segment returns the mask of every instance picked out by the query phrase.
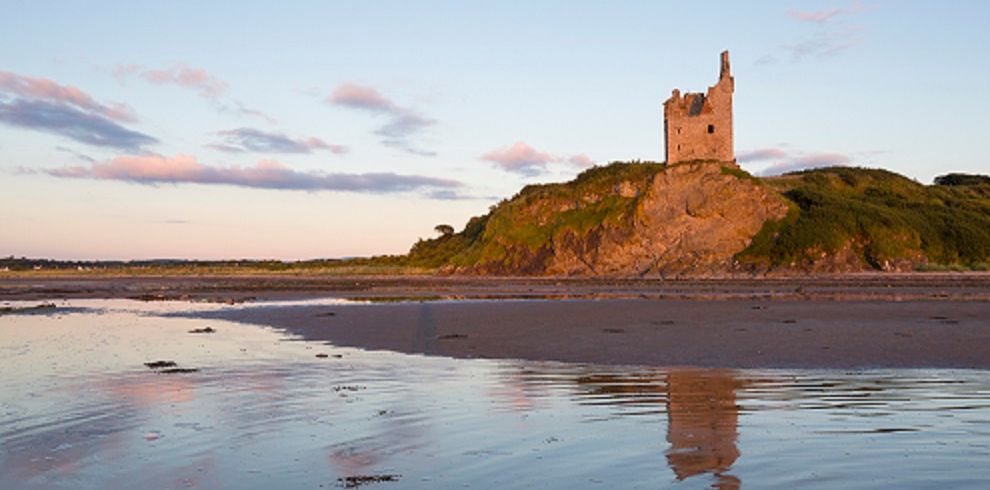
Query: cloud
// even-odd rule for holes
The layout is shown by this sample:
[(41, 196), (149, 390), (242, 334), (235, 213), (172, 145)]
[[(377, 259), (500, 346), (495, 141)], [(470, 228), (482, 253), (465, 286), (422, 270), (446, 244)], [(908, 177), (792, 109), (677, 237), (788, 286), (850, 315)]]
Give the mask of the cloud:
[(356, 174), (295, 171), (276, 161), (263, 160), (253, 166), (212, 166), (201, 163), (193, 156), (180, 154), (172, 158), (159, 155), (125, 155), (100, 163), (83, 166), (71, 166), (45, 171), (50, 175), (63, 178), (82, 178), (128, 182), (148, 185), (193, 183), (200, 184), (226, 185), (264, 189), (319, 191), (323, 190), (374, 193), (392, 193), (419, 190), (435, 191), (460, 189), (464, 185), (457, 181), (426, 176), (389, 173), (372, 173)]
[(763, 148), (765, 149), (760, 149), (742, 152), (736, 155), (737, 162), (750, 162), (782, 159), (787, 157), (787, 153), (785, 150), (778, 148)]
[(554, 156), (537, 150), (522, 141), (517, 141), (514, 145), (493, 150), (481, 156), (482, 160), (491, 162), (503, 170), (529, 176), (537, 175), (545, 171), (548, 164), (558, 160)]
[(865, 39), (865, 29), (860, 26), (849, 26), (841, 30), (824, 30), (816, 32), (811, 36), (793, 44), (785, 45), (784, 49), (789, 52), (793, 61), (799, 61), (809, 58), (824, 59), (846, 51), (863, 43)]
[(138, 64), (119, 64), (113, 70), (113, 75), (121, 84), (125, 84), (129, 78), (136, 75), (147, 82), (157, 85), (172, 85), (195, 91), (198, 95), (211, 102), (214, 107), (221, 113), (234, 114), (259, 118), (276, 125), (277, 120), (267, 113), (255, 108), (249, 107), (240, 101), (231, 99), (224, 101), (223, 97), (229, 87), (227, 83), (201, 68), (191, 68), (181, 62), (168, 68), (157, 69), (144, 67)]
[(141, 78), (150, 83), (161, 85), (173, 85), (197, 91), (200, 96), (209, 99), (215, 99), (222, 95), (227, 89), (227, 84), (212, 75), (202, 68), (191, 68), (183, 64), (178, 64), (166, 69), (154, 69), (142, 70), (138, 68)]
[(101, 114), (85, 112), (72, 105), (42, 100), (15, 99), (9, 102), (0, 101), (0, 122), (13, 126), (41, 131), (59, 135), (94, 146), (109, 147), (127, 150), (138, 150), (147, 145), (158, 143), (155, 138), (142, 133), (127, 129)]
[(119, 104), (105, 105), (96, 101), (87, 93), (71, 85), (62, 85), (49, 79), (24, 76), (5, 71), (0, 71), (0, 92), (28, 99), (49, 101), (50, 103), (73, 107), (78, 110), (99, 115), (111, 120), (123, 122), (131, 122), (136, 119), (131, 109), (125, 105)]
[(769, 166), (758, 172), (759, 175), (766, 176), (780, 175), (785, 173), (822, 167), (837, 166), (844, 166), (852, 163), (852, 158), (846, 154), (824, 152), (814, 153), (803, 153), (793, 154), (781, 148), (765, 148), (740, 153), (736, 158), (741, 163), (765, 161), (772, 162)]
[(385, 146), (402, 150), (413, 154), (427, 156), (436, 156), (435, 152), (420, 149), (411, 144), (409, 140), (413, 138), (437, 122), (424, 116), (411, 109), (400, 106), (373, 88), (348, 82), (337, 86), (326, 100), (330, 104), (368, 112), (386, 118), (386, 122), (373, 132), (382, 138), (381, 143)]
[(222, 151), (236, 153), (241, 152), (276, 153), (309, 153), (319, 150), (324, 150), (336, 154), (342, 154), (347, 152), (347, 147), (340, 145), (332, 145), (318, 138), (312, 137), (304, 139), (294, 139), (282, 134), (243, 127), (230, 130), (216, 132), (223, 137), (224, 143), (208, 145), (208, 146)]
[[(825, 59), (840, 54), (860, 45), (865, 41), (867, 32), (865, 27), (836, 21), (840, 18), (849, 18), (866, 10), (866, 6), (857, 0), (844, 7), (837, 7), (813, 11), (788, 10), (787, 15), (800, 22), (816, 25), (816, 29), (795, 42), (783, 45), (782, 50), (788, 54), (791, 61), (795, 62), (811, 59)], [(769, 53), (755, 60), (757, 65), (768, 65), (777, 62), (778, 57), (773, 53)]]
[(577, 154), (571, 156), (567, 159), (567, 163), (577, 168), (583, 169), (588, 168), (594, 165), (594, 162), (585, 154)]
[(248, 107), (238, 101), (234, 101), (234, 108), (223, 106), (221, 110), (238, 113), (244, 115), (263, 119), (271, 124), (278, 124), (277, 120), (269, 114), (258, 109)]
[(66, 147), (60, 146), (56, 146), (55, 149), (59, 151), (67, 153), (75, 157), (80, 160), (92, 163), (96, 162), (96, 160), (88, 155)]
[(797, 20), (804, 22), (814, 23), (819, 25), (823, 25), (840, 15), (851, 15), (864, 11), (866, 6), (859, 1), (853, 1), (848, 7), (840, 8), (833, 8), (814, 11), (807, 11), (789, 10), (788, 15)]
[(527, 176), (534, 176), (546, 172), (550, 164), (557, 163), (564, 163), (574, 167), (584, 169), (595, 164), (586, 154), (577, 154), (569, 156), (557, 156), (539, 151), (522, 141), (518, 141), (512, 145), (496, 149), (482, 155), (480, 159), (493, 163), (503, 170)]

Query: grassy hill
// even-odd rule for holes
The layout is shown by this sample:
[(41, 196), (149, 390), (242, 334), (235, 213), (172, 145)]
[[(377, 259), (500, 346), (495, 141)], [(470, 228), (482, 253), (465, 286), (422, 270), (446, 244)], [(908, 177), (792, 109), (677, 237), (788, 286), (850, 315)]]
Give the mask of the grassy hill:
[[(770, 271), (779, 270), (836, 272), (863, 270), (986, 270), (990, 259), (990, 177), (959, 174), (940, 176), (933, 185), (924, 185), (887, 170), (837, 167), (811, 170), (760, 179), (738, 169), (723, 168), (721, 172), (771, 188), (785, 199), (791, 209), (783, 219), (767, 221), (748, 247), (736, 256), (736, 271)], [(503, 264), (504, 268), (486, 271), (497, 273), (540, 273), (515, 267), (536, 254), (553, 254), (554, 239), (566, 232), (585, 235), (605, 223), (614, 228), (632, 223), (641, 194), (624, 196), (615, 190), (625, 182), (642, 188), (667, 167), (660, 163), (616, 162), (606, 166), (590, 169), (568, 183), (527, 186), (512, 198), (492, 207), (486, 215), (472, 218), (461, 232), (417, 242), (400, 262), (409, 266), (469, 270), (477, 264)]]
[(922, 269), (954, 268), (985, 270), (990, 256), (990, 177), (955, 174), (939, 177), (934, 185), (924, 185), (886, 170), (836, 167), (804, 171), (764, 180), (792, 203), (791, 212), (783, 220), (767, 223), (750, 246), (737, 257), (743, 263), (770, 268), (792, 267), (807, 269), (828, 260), (859, 261), (873, 269), (909, 268)]

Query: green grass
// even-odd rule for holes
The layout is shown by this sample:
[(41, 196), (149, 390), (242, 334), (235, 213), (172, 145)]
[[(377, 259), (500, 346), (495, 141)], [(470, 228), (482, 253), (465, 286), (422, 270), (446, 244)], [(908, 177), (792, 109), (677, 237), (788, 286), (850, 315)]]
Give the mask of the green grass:
[(917, 260), (922, 254), (929, 262), (967, 268), (987, 261), (990, 256), (990, 184), (980, 179), (969, 179), (966, 184), (926, 186), (886, 170), (852, 168), (830, 168), (806, 171), (766, 180), (795, 206), (784, 220), (766, 223), (748, 248), (736, 258), (745, 263), (779, 266), (813, 260), (823, 252), (833, 253), (849, 245), (864, 262), (878, 269), (885, 261), (901, 259)]

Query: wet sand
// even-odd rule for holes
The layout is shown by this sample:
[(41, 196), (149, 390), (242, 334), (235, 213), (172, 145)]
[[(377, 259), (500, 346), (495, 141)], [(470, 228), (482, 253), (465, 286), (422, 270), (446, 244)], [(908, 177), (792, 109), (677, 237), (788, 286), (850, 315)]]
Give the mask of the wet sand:
[(687, 281), (413, 277), (228, 277), (32, 278), (0, 279), (0, 301), (89, 297), (231, 302), (322, 297), (362, 299), (382, 302), (333, 306), (255, 306), (196, 314), (280, 328), (307, 339), (331, 342), (336, 345), (463, 358), (502, 358), (661, 366), (832, 368), (990, 368), (990, 274), (867, 274), (848, 276), (761, 279), (719, 279)]
[(883, 302), (692, 300), (532, 300), (518, 301), (434, 302), (330, 306), (262, 307), (211, 312), (207, 316), (276, 327), (311, 340), (327, 341), (336, 345), (465, 358), (499, 358), (661, 366), (832, 368), (990, 368), (990, 302), (929, 301)]

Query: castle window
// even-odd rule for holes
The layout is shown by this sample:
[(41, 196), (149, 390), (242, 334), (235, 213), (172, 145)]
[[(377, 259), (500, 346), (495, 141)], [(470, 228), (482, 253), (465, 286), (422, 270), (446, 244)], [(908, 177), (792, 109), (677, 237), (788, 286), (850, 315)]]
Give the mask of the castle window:
[(708, 125), (707, 130), (708, 133), (710, 134), (714, 133), (715, 129), (714, 125)]

